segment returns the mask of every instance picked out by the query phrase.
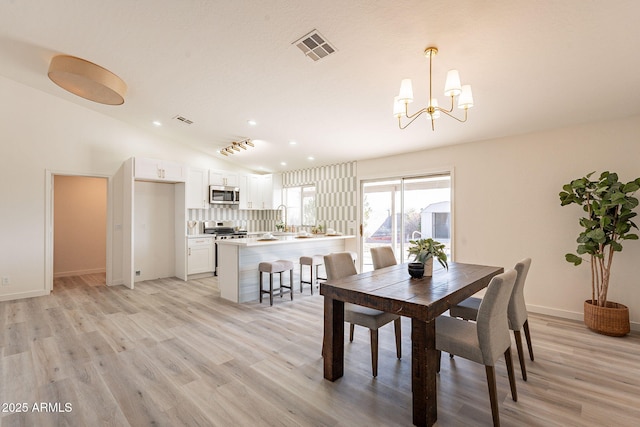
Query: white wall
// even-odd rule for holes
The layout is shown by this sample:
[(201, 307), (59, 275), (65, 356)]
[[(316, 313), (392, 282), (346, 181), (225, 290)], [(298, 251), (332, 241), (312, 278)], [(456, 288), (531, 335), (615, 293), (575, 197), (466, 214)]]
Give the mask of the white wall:
[[(532, 257), (532, 265), (525, 289), (526, 300), (530, 310), (578, 319), (582, 319), (583, 301), (591, 297), (589, 264), (577, 267), (564, 261), (564, 254), (575, 250), (579, 227), (577, 220), (582, 211), (576, 206), (560, 207), (558, 195), (562, 185), (589, 172), (608, 170), (617, 172), (622, 180), (627, 181), (640, 176), (640, 116), (620, 120), (435, 149), (414, 153), (358, 162), (358, 179), (380, 176), (396, 176), (414, 172), (436, 171), (454, 167), (454, 240), (456, 261), (512, 267), (520, 258)], [(609, 299), (629, 306), (634, 329), (640, 324), (640, 241), (629, 241), (614, 260)], [(438, 134), (425, 127), (428, 138), (437, 138)]]
[(127, 157), (138, 156), (174, 160), (193, 166), (220, 169), (235, 169), (229, 164), (159, 137), (143, 129), (135, 127), (4, 78), (0, 78), (0, 277), (10, 277), (10, 286), (0, 286), (0, 300), (11, 299), (45, 294), (45, 172), (112, 176)]

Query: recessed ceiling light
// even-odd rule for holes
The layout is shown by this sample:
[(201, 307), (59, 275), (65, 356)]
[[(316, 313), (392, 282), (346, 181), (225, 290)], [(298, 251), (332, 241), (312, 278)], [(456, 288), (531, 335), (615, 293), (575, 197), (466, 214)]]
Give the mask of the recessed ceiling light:
[(288, 163), (284, 162), (279, 163), (282, 165), (280, 166), (286, 166), (286, 164)]
[(311, 161), (316, 159), (312, 156), (310, 156), (306, 158)]
[(256, 126), (257, 124), (258, 123), (254, 120), (247, 120), (248, 125), (252, 126)]
[(289, 140), (289, 145), (297, 145), (297, 142), (293, 140), (291, 140), (290, 142)]
[(155, 120), (151, 123), (155, 126), (162, 126), (162, 123), (160, 121), (156, 120)]

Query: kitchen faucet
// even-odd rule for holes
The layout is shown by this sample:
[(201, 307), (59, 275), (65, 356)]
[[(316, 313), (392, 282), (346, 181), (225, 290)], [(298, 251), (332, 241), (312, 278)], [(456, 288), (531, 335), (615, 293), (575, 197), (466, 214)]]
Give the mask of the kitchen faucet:
[(276, 210), (280, 210), (280, 208), (284, 208), (284, 229), (286, 232), (287, 222), (287, 206), (283, 204), (280, 204), (276, 209)]

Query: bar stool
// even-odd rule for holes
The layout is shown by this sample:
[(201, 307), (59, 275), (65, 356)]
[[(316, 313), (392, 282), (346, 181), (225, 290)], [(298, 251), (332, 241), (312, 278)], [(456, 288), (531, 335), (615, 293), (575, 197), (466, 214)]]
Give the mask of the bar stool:
[[(269, 294), (270, 298), (270, 305), (273, 306), (273, 274), (280, 273), (280, 285), (279, 289), (281, 297), (288, 292), (291, 296), (291, 300), (293, 300), (293, 270), (294, 266), (293, 262), (286, 260), (276, 260), (278, 261), (266, 262), (261, 262), (259, 265), (260, 298), (260, 303), (262, 303), (263, 298), (263, 294)], [(263, 273), (269, 273), (269, 290), (263, 290)], [(289, 286), (284, 285), (282, 279), (282, 273), (289, 270), (290, 282)]]
[[(320, 266), (324, 264), (324, 255), (314, 255), (312, 256), (301, 256), (299, 260), (300, 264), (300, 292), (304, 291), (303, 290), (303, 284), (310, 284), (311, 290), (311, 295), (313, 295), (313, 290), (314, 284), (317, 284), (318, 280), (326, 280), (326, 278), (319, 277), (318, 272)], [(309, 266), (310, 270), (310, 281), (303, 280), (303, 266)], [(315, 271), (315, 281), (314, 278), (314, 269)]]

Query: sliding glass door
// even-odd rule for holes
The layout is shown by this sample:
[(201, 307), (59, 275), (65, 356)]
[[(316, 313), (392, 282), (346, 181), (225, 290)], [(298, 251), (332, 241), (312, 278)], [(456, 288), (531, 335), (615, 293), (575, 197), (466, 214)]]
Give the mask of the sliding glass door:
[(363, 262), (362, 267), (363, 271), (369, 271), (373, 269), (370, 252), (371, 247), (388, 245), (392, 247), (399, 263), (406, 262), (409, 240), (431, 237), (445, 244), (449, 255), (451, 250), (451, 181), (449, 173), (443, 174), (380, 180), (368, 180), (362, 182), (362, 201), (361, 205)]

